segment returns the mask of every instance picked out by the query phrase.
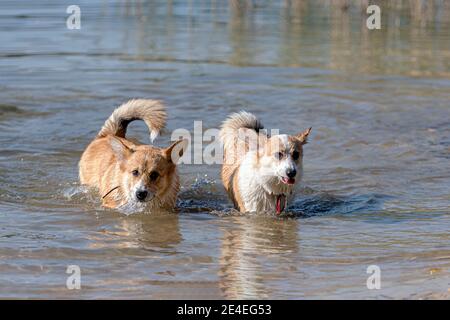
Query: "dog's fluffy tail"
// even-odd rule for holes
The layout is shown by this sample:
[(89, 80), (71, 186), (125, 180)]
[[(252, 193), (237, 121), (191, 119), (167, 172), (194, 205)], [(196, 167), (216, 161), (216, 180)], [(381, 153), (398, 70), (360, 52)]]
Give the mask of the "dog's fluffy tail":
[(219, 135), (221, 140), (224, 145), (225, 149), (229, 146), (235, 145), (238, 139), (239, 129), (248, 129), (253, 130), (258, 133), (260, 130), (264, 129), (262, 123), (258, 120), (256, 116), (252, 114), (245, 111), (240, 112), (231, 114), (223, 123)]
[(143, 120), (149, 128), (151, 141), (153, 141), (158, 135), (161, 130), (165, 127), (167, 115), (166, 116), (165, 107), (162, 102), (156, 100), (142, 99), (133, 99), (118, 107), (105, 122), (102, 128), (97, 135), (98, 138), (107, 136), (108, 135), (112, 135), (124, 138), (126, 134), (128, 124), (135, 120)]

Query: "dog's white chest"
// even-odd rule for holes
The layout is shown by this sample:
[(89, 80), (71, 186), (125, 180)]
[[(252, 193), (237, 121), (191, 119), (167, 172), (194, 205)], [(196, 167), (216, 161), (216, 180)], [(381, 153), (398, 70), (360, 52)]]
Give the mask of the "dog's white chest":
[(240, 180), (239, 187), (241, 194), (242, 201), (246, 211), (252, 212), (265, 211), (274, 211), (276, 206), (276, 196), (271, 196), (266, 192), (262, 186), (255, 182), (256, 179), (251, 177), (240, 176)]
[(264, 177), (254, 168), (252, 156), (247, 154), (240, 166), (238, 178), (238, 185), (241, 198), (246, 211), (252, 212), (269, 211), (276, 211), (276, 203), (277, 197), (274, 192), (268, 190), (268, 185)]

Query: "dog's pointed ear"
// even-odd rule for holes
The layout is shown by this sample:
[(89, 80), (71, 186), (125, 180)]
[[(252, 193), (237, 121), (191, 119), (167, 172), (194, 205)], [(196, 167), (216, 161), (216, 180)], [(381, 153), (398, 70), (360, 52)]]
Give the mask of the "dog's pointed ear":
[(189, 140), (187, 139), (181, 139), (176, 141), (171, 145), (167, 148), (163, 150), (165, 157), (174, 164), (177, 164), (178, 160), (182, 157), (187, 148), (189, 144)]
[(115, 137), (111, 137), (110, 140), (110, 144), (113, 151), (116, 157), (119, 161), (123, 161), (124, 160), (134, 152), (135, 151), (131, 148), (127, 146), (119, 139)]
[(306, 144), (308, 141), (308, 139), (307, 139), (312, 129), (312, 127), (310, 127), (310, 128), (294, 136), (301, 144)]

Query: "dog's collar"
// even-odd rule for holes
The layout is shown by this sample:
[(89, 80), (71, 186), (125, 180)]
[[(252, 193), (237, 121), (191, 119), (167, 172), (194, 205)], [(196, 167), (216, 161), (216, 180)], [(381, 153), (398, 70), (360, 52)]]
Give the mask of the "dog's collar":
[(102, 198), (103, 199), (108, 196), (111, 192), (119, 188), (121, 186), (117, 186), (113, 188), (105, 194)]

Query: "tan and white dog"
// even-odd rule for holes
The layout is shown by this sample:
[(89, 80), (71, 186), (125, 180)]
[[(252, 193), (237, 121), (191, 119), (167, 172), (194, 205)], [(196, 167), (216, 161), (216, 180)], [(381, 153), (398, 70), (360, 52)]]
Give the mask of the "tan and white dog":
[(187, 140), (181, 140), (174, 142), (169, 148), (160, 148), (150, 145), (142, 145), (135, 141), (131, 141), (125, 138), (128, 124), (135, 120), (143, 120), (151, 132), (150, 136), (152, 141), (166, 125), (166, 114), (164, 105), (160, 101), (141, 99), (134, 99), (118, 107), (107, 120), (96, 137), (89, 145), (84, 152), (79, 163), (79, 177), (82, 184), (98, 189), (103, 201), (103, 207), (118, 208), (128, 211), (137, 211), (159, 209), (172, 209), (175, 205), (180, 186), (179, 179), (176, 168), (176, 162), (187, 146)]
[(296, 135), (289, 136), (284, 134), (269, 136), (263, 129), (261, 122), (252, 114), (244, 111), (233, 114), (224, 122), (220, 131), (220, 138), (224, 148), (224, 161), (221, 174), (224, 187), (232, 200), (236, 209), (242, 212), (254, 212), (267, 211), (281, 213), (294, 196), (296, 187), (301, 179), (302, 171), (303, 145), (307, 143), (307, 138), (310, 133), (310, 128)]

